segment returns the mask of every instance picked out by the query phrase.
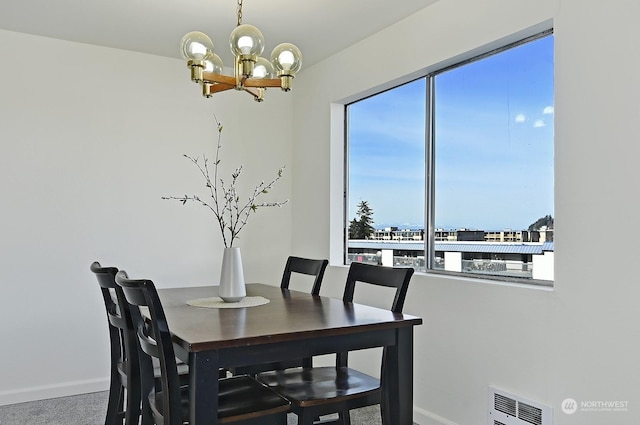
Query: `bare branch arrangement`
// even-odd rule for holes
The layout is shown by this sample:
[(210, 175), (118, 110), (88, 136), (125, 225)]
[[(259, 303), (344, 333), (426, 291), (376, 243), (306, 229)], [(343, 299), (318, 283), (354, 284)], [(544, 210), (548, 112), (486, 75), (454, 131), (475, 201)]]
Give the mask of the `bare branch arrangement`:
[(241, 203), (236, 187), (237, 181), (242, 172), (243, 166), (238, 167), (231, 175), (231, 182), (227, 185), (222, 178), (218, 178), (218, 170), (220, 163), (221, 138), (223, 127), (214, 115), (218, 132), (215, 160), (213, 167), (213, 179), (210, 175), (209, 160), (204, 154), (202, 158), (183, 155), (193, 163), (194, 163), (204, 178), (211, 197), (211, 201), (206, 201), (196, 195), (186, 195), (178, 197), (174, 196), (162, 197), (162, 199), (180, 201), (184, 205), (191, 200), (206, 207), (212, 211), (218, 222), (222, 235), (224, 246), (228, 248), (232, 247), (240, 232), (246, 225), (250, 214), (263, 207), (280, 207), (286, 204), (288, 200), (277, 202), (256, 202), (261, 195), (269, 193), (277, 181), (281, 179), (284, 171), (284, 166), (278, 169), (276, 177), (268, 183), (262, 181), (257, 185), (245, 203)]

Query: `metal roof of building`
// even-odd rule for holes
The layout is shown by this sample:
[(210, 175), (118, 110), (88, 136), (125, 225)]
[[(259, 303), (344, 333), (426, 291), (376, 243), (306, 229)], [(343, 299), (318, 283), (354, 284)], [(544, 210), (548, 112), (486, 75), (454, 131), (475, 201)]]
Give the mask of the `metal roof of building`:
[[(435, 242), (435, 251), (464, 252), (514, 254), (541, 254), (546, 251), (554, 252), (554, 242), (534, 243), (523, 243), (507, 242), (503, 243), (479, 242), (469, 242), (454, 241), (450, 242)], [(390, 241), (368, 240), (349, 240), (349, 248), (356, 248), (382, 250), (416, 250), (420, 251), (424, 250), (424, 241), (400, 241), (394, 242)]]
[(536, 245), (521, 243), (479, 243), (475, 244), (455, 243), (435, 243), (435, 251), (462, 252), (489, 253), (512, 254), (542, 254), (542, 244), (534, 244)]

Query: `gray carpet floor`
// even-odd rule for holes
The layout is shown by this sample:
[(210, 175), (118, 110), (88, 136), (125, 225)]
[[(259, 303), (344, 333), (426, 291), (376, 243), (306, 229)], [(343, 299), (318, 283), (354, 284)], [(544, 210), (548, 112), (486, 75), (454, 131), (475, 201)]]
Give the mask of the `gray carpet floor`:
[[(104, 421), (108, 394), (107, 391), (87, 394), (2, 406), (0, 406), (0, 425), (104, 425)], [(352, 425), (375, 425), (381, 423), (380, 418), (379, 408), (375, 406), (351, 411)], [(295, 415), (290, 414), (288, 418), (288, 425), (293, 425), (297, 424)]]

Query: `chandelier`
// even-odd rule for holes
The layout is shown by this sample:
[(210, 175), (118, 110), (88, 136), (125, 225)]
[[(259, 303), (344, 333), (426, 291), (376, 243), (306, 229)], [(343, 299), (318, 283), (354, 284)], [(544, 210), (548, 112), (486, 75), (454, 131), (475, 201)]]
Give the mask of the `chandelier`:
[(190, 32), (181, 39), (181, 51), (191, 71), (191, 80), (201, 85), (203, 96), (210, 98), (213, 94), (231, 89), (248, 92), (259, 102), (263, 101), (266, 88), (271, 87), (279, 87), (285, 92), (291, 89), (292, 80), (301, 67), (302, 61), (302, 54), (296, 46), (290, 43), (282, 43), (275, 47), (271, 54), (271, 61), (260, 56), (264, 50), (264, 37), (258, 28), (247, 24), (242, 24), (242, 0), (238, 0), (237, 11), (237, 26), (232, 32), (229, 39), (231, 51), (235, 56), (234, 77), (223, 75), (223, 63), (219, 56), (214, 53), (214, 44), (206, 34), (198, 31)]

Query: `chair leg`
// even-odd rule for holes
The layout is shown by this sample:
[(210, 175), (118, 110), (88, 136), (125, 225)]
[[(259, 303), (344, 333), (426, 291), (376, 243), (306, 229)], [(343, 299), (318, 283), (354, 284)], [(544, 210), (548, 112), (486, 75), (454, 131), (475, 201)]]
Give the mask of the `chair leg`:
[[(105, 425), (116, 425), (119, 417), (121, 417), (120, 413), (123, 407), (124, 393), (124, 389), (119, 381), (119, 377), (116, 372), (115, 376), (112, 374), (109, 391), (109, 395), (107, 407), (107, 411), (105, 421)], [(122, 422), (120, 419), (120, 425)]]
[(126, 394), (125, 425), (138, 425), (140, 420), (141, 409), (140, 402), (140, 389), (128, 388)]
[(154, 425), (154, 420), (149, 404), (147, 400), (143, 400), (142, 404), (142, 408), (141, 412), (142, 418), (141, 424), (144, 425)]
[(339, 412), (338, 417), (339, 415), (339, 423), (341, 423), (343, 425), (349, 425), (351, 424), (350, 419), (350, 414), (349, 410), (345, 410), (347, 411), (343, 411)]

